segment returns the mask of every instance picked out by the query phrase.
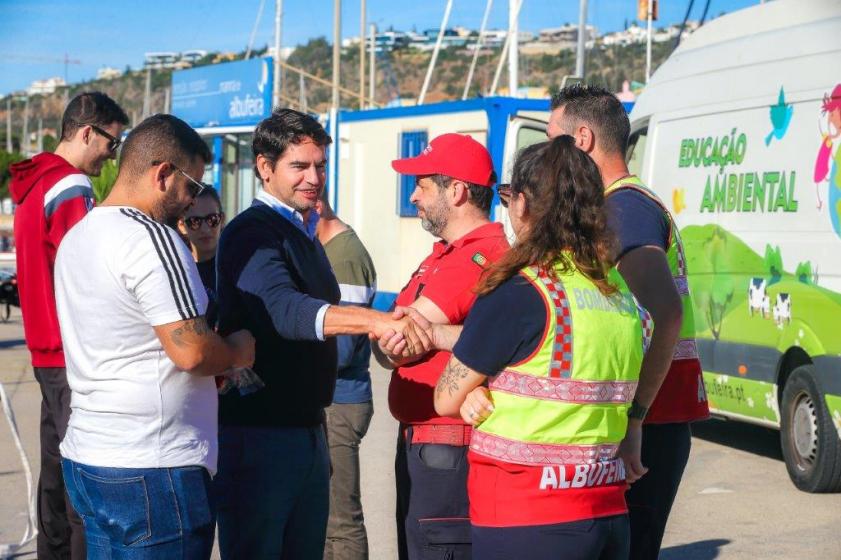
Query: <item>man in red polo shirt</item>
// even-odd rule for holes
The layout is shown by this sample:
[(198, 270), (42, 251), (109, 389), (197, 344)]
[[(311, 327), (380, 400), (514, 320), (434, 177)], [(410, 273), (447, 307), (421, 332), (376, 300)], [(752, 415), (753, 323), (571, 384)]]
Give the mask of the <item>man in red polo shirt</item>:
[[(471, 428), (456, 419), (437, 416), (433, 404), (433, 390), (450, 356), (449, 352), (432, 351), (411, 362), (399, 359), (398, 338), (383, 337), (374, 350), (384, 367), (394, 368), (389, 389), (389, 403), (392, 414), (400, 423), (396, 461), (398, 550), (400, 560), (418, 560), (433, 552), (437, 557), (469, 560), (471, 555), (467, 491), (467, 453)], [(399, 173), (416, 176), (416, 187), (410, 200), (417, 206), (423, 228), (441, 240), (435, 243), (431, 254), (421, 263), (397, 298), (396, 306), (411, 306), (433, 323), (462, 324), (476, 298), (473, 289), (486, 266), (500, 257), (509, 247), (501, 224), (491, 222), (489, 216), (493, 193), (492, 187), (496, 179), (491, 158), (486, 148), (469, 136), (457, 134), (445, 134), (433, 139), (420, 156), (393, 161), (391, 166)]]

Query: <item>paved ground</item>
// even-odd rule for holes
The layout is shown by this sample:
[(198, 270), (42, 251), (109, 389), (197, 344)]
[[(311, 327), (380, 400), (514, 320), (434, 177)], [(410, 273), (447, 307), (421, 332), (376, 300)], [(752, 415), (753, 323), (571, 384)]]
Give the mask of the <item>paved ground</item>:
[[(776, 432), (762, 428), (718, 421), (711, 421), (696, 427), (691, 459), (666, 535), (661, 560), (764, 559), (841, 560), (841, 495), (811, 495), (797, 491), (789, 481), (781, 456)], [(393, 464), (396, 427), (388, 412), (386, 400), (387, 373), (378, 368), (374, 371), (376, 413), (362, 448), (363, 466), (363, 496), (373, 560), (395, 559)], [(38, 440), (39, 390), (32, 376), (24, 344), (19, 314), (9, 324), (0, 324), (0, 380), (5, 386), (16, 413), (25, 448), (36, 473), (38, 461)], [(3, 418), (0, 422), (0, 543), (16, 542), (24, 530), (26, 489), (20, 462)], [(28, 546), (21, 558), (34, 558), (34, 547)]]

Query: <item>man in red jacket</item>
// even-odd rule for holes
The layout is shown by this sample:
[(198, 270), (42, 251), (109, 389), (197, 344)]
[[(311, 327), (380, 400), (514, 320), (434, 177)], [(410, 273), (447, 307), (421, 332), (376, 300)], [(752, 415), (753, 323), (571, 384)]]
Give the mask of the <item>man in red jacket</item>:
[(59, 444), (65, 434), (70, 412), (70, 390), (67, 384), (64, 358), (54, 296), (53, 271), (57, 249), (65, 233), (93, 207), (94, 199), (91, 183), (87, 176), (98, 176), (105, 161), (115, 157), (123, 128), (129, 121), (124, 111), (108, 96), (99, 92), (87, 92), (76, 96), (68, 105), (62, 119), (61, 139), (54, 153), (45, 152), (12, 166), (10, 190), (15, 205), (14, 229), (19, 287), (26, 342), (31, 354), (34, 373), (42, 392), (40, 436), (41, 450), (41, 465), (38, 489), (38, 527), (37, 554), (39, 559), (64, 558), (85, 559), (84, 529), (66, 497), (60, 463)]

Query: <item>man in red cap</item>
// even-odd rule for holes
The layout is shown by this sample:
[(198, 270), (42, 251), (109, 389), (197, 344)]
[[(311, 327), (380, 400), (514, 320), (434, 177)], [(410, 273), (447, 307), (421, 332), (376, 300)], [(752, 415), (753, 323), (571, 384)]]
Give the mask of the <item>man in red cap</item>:
[[(509, 246), (501, 224), (491, 222), (489, 216), (496, 177), (490, 155), (485, 147), (467, 135), (445, 134), (434, 138), (420, 156), (393, 161), (392, 166), (398, 173), (416, 176), (416, 187), (410, 199), (417, 208), (422, 227), (440, 240), (434, 244), (431, 254), (421, 263), (397, 298), (396, 306), (412, 308), (434, 324), (462, 324), (476, 298), (473, 289), (485, 267), (503, 255)], [(458, 560), (471, 558), (470, 529), (466, 488), (467, 472), (466, 454), (472, 429), (456, 419), (437, 416), (433, 404), (433, 389), (450, 356), (449, 352), (432, 351), (411, 362), (398, 358), (404, 344), (385, 335), (374, 348), (381, 365), (394, 369), (389, 388), (389, 403), (392, 414), (400, 423), (396, 460), (398, 549), (400, 560), (413, 560), (435, 556)]]

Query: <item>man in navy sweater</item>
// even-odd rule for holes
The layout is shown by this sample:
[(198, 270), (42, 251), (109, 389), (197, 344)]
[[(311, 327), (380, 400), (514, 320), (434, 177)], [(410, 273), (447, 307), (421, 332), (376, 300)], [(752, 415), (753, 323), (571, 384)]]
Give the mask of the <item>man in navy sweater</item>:
[(296, 111), (281, 108), (257, 126), (252, 146), (256, 171), (264, 187), (252, 205), (227, 226), (220, 239), (217, 261), (218, 314), (220, 334), (247, 328), (256, 338), (256, 359), (253, 368), (266, 387), (246, 396), (232, 390), (220, 398), (220, 451), (217, 477), (220, 551), (222, 558), (286, 558), (298, 560), (322, 560), (329, 506), (329, 455), (324, 432), (324, 409), (332, 402), (337, 370), (336, 334), (369, 334), (378, 337), (390, 330), (403, 334), (413, 351), (431, 346), (427, 334), (410, 321), (392, 319), (391, 315), (359, 307), (339, 307), (340, 291), (324, 251), (315, 234), (319, 215), (314, 209), (325, 185), (326, 148), (332, 140), (315, 118)]

